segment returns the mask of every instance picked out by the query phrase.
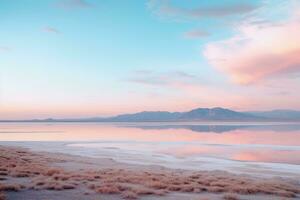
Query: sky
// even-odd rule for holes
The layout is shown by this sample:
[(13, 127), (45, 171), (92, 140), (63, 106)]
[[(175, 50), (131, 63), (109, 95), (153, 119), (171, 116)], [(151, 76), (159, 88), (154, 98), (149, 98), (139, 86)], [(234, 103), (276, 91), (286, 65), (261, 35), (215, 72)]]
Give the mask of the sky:
[(300, 0), (250, 0), (246, 1), (232, 0), (84, 0), (0, 0), (0, 119), (60, 118), (71, 117), (108, 116), (117, 114), (151, 110), (185, 111), (199, 107), (223, 107), (240, 111), (283, 109), (300, 109)]

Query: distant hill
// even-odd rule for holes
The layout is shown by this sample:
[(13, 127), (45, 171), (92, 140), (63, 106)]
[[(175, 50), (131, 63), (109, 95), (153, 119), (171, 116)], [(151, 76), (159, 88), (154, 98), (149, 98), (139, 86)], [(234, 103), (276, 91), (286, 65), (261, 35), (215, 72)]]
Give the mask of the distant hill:
[(141, 112), (132, 114), (127, 114), (115, 116), (115, 117), (108, 118), (104, 119), (108, 121), (125, 122), (129, 122), (134, 121), (132, 122), (145, 121), (176, 121), (180, 117), (182, 113), (178, 112), (174, 112), (158, 111), (143, 111), (145, 112)]
[(188, 112), (181, 113), (181, 115), (179, 119), (184, 120), (243, 120), (248, 120), (257, 119), (261, 118), (250, 114), (239, 112), (238, 112), (231, 110), (218, 107), (214, 108), (199, 108), (192, 110)]
[(292, 120), (299, 121), (300, 119), (300, 111), (290, 110), (274, 110), (270, 111), (259, 111), (247, 112), (247, 114), (251, 114), (252, 115), (266, 118), (270, 119), (279, 120)]
[(51, 119), (53, 118), (45, 119), (21, 120), (4, 120), (0, 121), (1, 122), (168, 122), (191, 121), (252, 121), (300, 121), (300, 111), (288, 110), (259, 111), (251, 112), (239, 112), (232, 110), (219, 107), (213, 108), (199, 108), (195, 109), (185, 112), (178, 112), (156, 111), (147, 111), (130, 114), (124, 114), (111, 117), (95, 117), (91, 118), (67, 119)]
[(233, 111), (228, 109), (221, 108), (215, 107), (217, 108), (199, 108), (186, 112), (168, 112), (164, 111), (150, 112), (141, 112), (132, 114), (128, 114), (120, 115), (113, 117), (104, 119), (108, 121), (119, 122), (137, 122), (158, 121), (214, 121), (218, 120), (227, 121), (239, 120), (240, 121), (251, 120), (255, 120), (262, 119), (261, 117), (257, 117), (250, 114)]

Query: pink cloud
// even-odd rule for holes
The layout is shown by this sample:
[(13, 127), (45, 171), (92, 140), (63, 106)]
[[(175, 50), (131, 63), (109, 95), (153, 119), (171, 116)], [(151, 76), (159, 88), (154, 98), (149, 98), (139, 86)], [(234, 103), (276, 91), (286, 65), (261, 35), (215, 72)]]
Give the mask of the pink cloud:
[(300, 72), (300, 16), (294, 15), (286, 23), (278, 25), (271, 24), (264, 26), (256, 25), (258, 24), (248, 23), (241, 25), (237, 28), (237, 33), (232, 37), (228, 39), (208, 44), (204, 50), (204, 54), (211, 64), (220, 70), (228, 74), (231, 78), (234, 81), (241, 84), (249, 84), (258, 82), (262, 80), (278, 76), (284, 76), (290, 74), (293, 72)]

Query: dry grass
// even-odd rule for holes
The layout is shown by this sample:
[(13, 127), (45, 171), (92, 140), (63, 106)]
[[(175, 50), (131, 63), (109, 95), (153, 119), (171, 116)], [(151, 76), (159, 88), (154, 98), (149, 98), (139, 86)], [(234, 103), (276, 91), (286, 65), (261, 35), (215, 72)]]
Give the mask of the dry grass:
[(49, 190), (62, 190), (82, 188), (86, 188), (88, 193), (92, 192), (103, 194), (116, 194), (125, 199), (136, 199), (142, 196), (149, 195), (161, 196), (173, 192), (197, 193), (206, 192), (224, 194), (223, 200), (234, 200), (238, 199), (238, 194), (248, 195), (263, 194), (289, 198), (294, 197), (300, 193), (300, 187), (298, 184), (284, 180), (270, 179), (254, 179), (250, 177), (232, 174), (221, 171), (186, 171), (163, 169), (156, 171), (148, 171), (141, 169), (129, 170), (131, 169), (104, 169), (98, 170), (94, 169), (78, 171), (66, 171), (66, 169), (55, 167), (50, 167), (49, 163), (65, 162), (64, 160), (48, 157), (44, 154), (32, 153), (28, 151), (14, 148), (0, 147), (0, 172), (1, 178), (5, 179), (10, 177), (27, 178), (31, 179), (31, 184), (26, 186), (16, 185), (8, 185), (0, 184), (0, 191), (18, 191), (22, 189)]
[(94, 190), (99, 193), (104, 194), (120, 194), (121, 192), (121, 190), (119, 186), (114, 184), (102, 184), (104, 185), (100, 185), (100, 186), (95, 188)]
[(0, 200), (5, 200), (6, 198), (4, 194), (5, 193), (0, 192)]
[(123, 192), (121, 196), (122, 196), (123, 199), (137, 199), (138, 197), (139, 196), (135, 193), (131, 191), (127, 191)]
[(223, 197), (224, 200), (239, 200), (240, 199), (236, 194), (232, 194), (228, 193), (230, 194), (225, 194)]
[(5, 191), (12, 191), (16, 192), (22, 189), (23, 188), (25, 187), (19, 184), (6, 184), (0, 183), (0, 192)]
[[(284, 197), (294, 197), (300, 193), (299, 185), (295, 185), (286, 181), (273, 179), (265, 180), (260, 180), (229, 174), (222, 172), (214, 172), (214, 174), (210, 172), (204, 172), (200, 175), (194, 172), (179, 173), (169, 172), (168, 170), (164, 171), (164, 177), (159, 173), (152, 172), (151, 174), (145, 174), (144, 172), (127, 170), (103, 169), (95, 174), (99, 173), (101, 183), (98, 187), (90, 188), (101, 193), (110, 193), (122, 194), (126, 191), (134, 192), (137, 196), (154, 194), (157, 195), (163, 195), (169, 192), (175, 191), (177, 192), (200, 193), (204, 191), (214, 193), (230, 193), (250, 195), (261, 194), (272, 195)], [(119, 184), (123, 184), (123, 191), (118, 185)], [(160, 194), (155, 193), (154, 191), (160, 191)], [(90, 172), (90, 175), (94, 176), (96, 175)], [(124, 184), (127, 186), (124, 191)], [(144, 189), (135, 189), (141, 187)]]

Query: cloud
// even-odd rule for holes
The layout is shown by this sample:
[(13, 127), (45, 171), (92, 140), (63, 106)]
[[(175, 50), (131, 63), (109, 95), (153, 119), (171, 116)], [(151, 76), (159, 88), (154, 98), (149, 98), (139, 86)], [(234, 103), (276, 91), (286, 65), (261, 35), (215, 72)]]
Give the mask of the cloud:
[(7, 52), (11, 51), (11, 48), (6, 46), (0, 46), (0, 52)]
[(64, 9), (73, 9), (88, 8), (92, 7), (92, 3), (91, 5), (88, 1), (84, 0), (61, 0), (61, 1), (57, 3), (57, 6)]
[(140, 74), (144, 75), (145, 74), (150, 74), (155, 72), (151, 70), (137, 70), (133, 72), (136, 74)]
[(173, 71), (175, 72), (171, 72), (177, 77), (186, 78), (194, 80), (199, 78), (198, 77), (194, 75), (181, 71)]
[[(152, 101), (157, 101), (161, 107), (166, 100), (165, 107), (171, 106), (172, 102), (175, 106), (182, 105), (184, 109), (199, 106), (211, 107), (220, 106), (236, 109), (255, 108), (257, 109), (261, 105), (270, 105), (269, 101), (275, 97), (266, 94), (265, 87), (260, 90), (254, 89), (245, 91), (244, 89), (240, 90), (235, 87), (229, 87), (225, 84), (216, 84), (202, 77), (182, 71), (172, 71), (160, 73), (153, 71), (149, 74), (133, 73), (131, 78), (126, 81), (143, 86), (142, 90), (136, 89), (144, 94), (150, 94), (151, 92), (152, 98), (149, 98), (149, 95), (146, 95), (145, 99), (150, 105)], [(157, 97), (153, 98), (153, 92), (158, 93)], [(176, 104), (172, 99), (177, 99)], [(259, 94), (262, 92), (263, 96)], [(227, 97), (225, 98), (219, 98), (221, 97)]]
[(196, 89), (200, 87), (202, 82), (198, 77), (188, 73), (181, 71), (176, 71), (161, 73), (156, 73), (153, 71), (149, 72), (145, 70), (145, 74), (143, 69), (142, 71), (134, 72), (134, 76), (127, 81), (132, 82), (148, 86), (160, 87), (164, 87), (176, 89)]
[(204, 50), (204, 54), (213, 66), (226, 73), (229, 74), (233, 81), (242, 84), (247, 84), (256, 83), (263, 80), (280, 76), (283, 77), (293, 73), (300, 72), (300, 12), (295, 12), (285, 23), (281, 23), (276, 26), (272, 24), (261, 26), (259, 24), (247, 23), (242, 24), (236, 28), (237, 30), (235, 34), (231, 38), (208, 44)]
[(156, 86), (166, 85), (167, 83), (167, 81), (162, 79), (161, 77), (153, 76), (150, 76), (146, 77), (137, 77), (131, 78), (127, 81), (132, 82), (145, 85)]
[(242, 2), (239, 1), (233, 4), (222, 4), (211, 6), (200, 6), (192, 8), (186, 8), (178, 6), (175, 6), (171, 1), (167, 0), (149, 0), (147, 6), (157, 14), (172, 17), (197, 18), (195, 19), (204, 18), (221, 18), (234, 15), (241, 15), (250, 13), (258, 8), (258, 6), (253, 4)]
[(42, 31), (50, 33), (58, 34), (62, 33), (57, 29), (52, 27), (50, 27), (49, 26), (42, 29), (44, 30)]
[[(188, 73), (181, 71), (175, 71), (160, 73), (154, 71), (146, 70), (139, 70), (134, 72), (133, 77), (134, 78), (128, 80), (134, 82), (149, 83), (154, 85), (158, 85), (156, 84), (159, 83), (159, 85), (164, 85), (169, 83), (173, 81), (173, 80), (188, 81), (194, 81), (198, 79), (198, 77)], [(142, 81), (137, 81), (140, 80)]]
[(207, 32), (203, 30), (192, 30), (187, 32), (184, 34), (184, 36), (185, 38), (190, 39), (194, 39), (206, 37), (210, 36), (210, 33)]

